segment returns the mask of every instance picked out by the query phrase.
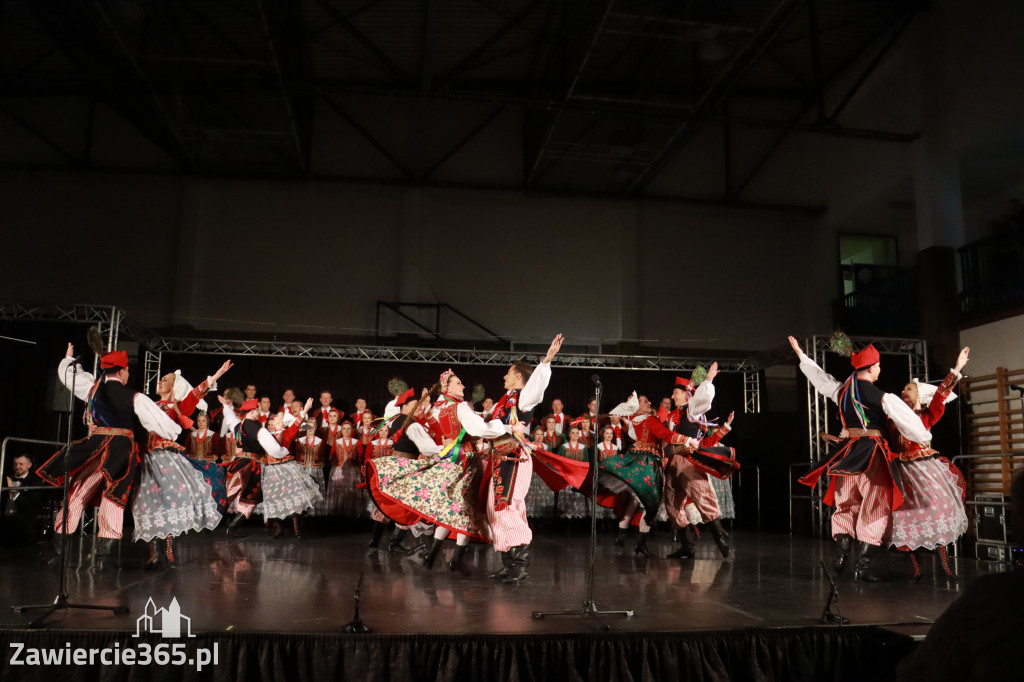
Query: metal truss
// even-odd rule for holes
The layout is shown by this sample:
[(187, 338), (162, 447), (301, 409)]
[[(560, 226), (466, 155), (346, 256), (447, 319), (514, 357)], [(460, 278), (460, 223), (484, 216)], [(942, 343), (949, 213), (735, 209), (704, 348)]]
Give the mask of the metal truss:
[(753, 414), (760, 413), (761, 409), (760, 378), (760, 371), (755, 370), (753, 371), (744, 371), (743, 375), (744, 381), (743, 387), (744, 393), (744, 414)]
[[(294, 342), (181, 338), (162, 338), (158, 351), (177, 354), (224, 354), (245, 356), (430, 363), (444, 363), (470, 365), (506, 366), (525, 357), (540, 358), (544, 352), (482, 349), (450, 349), (415, 347), (396, 347), (381, 345), (313, 344)], [(624, 355), (562, 352), (559, 356), (559, 365), (563, 367), (593, 369), (615, 369), (641, 371), (691, 371), (699, 364), (707, 366), (714, 359), (703, 357)], [(727, 372), (739, 372), (749, 365), (747, 360), (718, 360), (720, 369)]]
[(148, 349), (143, 349), (143, 362), (144, 392), (148, 395), (156, 392), (156, 384), (161, 376), (162, 353), (158, 352), (154, 353)]

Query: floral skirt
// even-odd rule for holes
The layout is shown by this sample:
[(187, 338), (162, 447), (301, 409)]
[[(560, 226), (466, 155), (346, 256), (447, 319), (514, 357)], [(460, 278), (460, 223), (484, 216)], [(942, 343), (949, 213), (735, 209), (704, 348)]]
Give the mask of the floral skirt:
[(355, 518), (366, 516), (367, 498), (364, 490), (358, 487), (363, 478), (358, 467), (347, 462), (339, 466), (335, 466), (332, 470), (327, 495), (326, 508), (329, 515)]
[(664, 481), (661, 455), (648, 452), (631, 451), (626, 453), (609, 456), (600, 464), (599, 481), (613, 491), (618, 492), (624, 484), (639, 500), (644, 509), (644, 519), (649, 524), (653, 524), (659, 508)]
[(139, 483), (132, 506), (132, 510), (135, 526), (132, 539), (147, 541), (180, 535), (187, 532), (216, 528), (222, 519), (226, 498), (223, 469), (215, 464), (191, 459), (175, 450), (167, 448), (152, 451), (142, 458)]
[(265, 519), (284, 519), (292, 515), (300, 514), (312, 511), (323, 498), (317, 485), (300, 464), (292, 460), (276, 464), (265, 464), (262, 468), (262, 484), (263, 500), (255, 509), (256, 513), (263, 515)]
[(891, 545), (898, 547), (932, 549), (952, 543), (967, 531), (968, 521), (963, 501), (966, 487), (962, 475), (958, 469), (943, 457), (930, 457), (911, 461), (896, 460), (904, 486), (904, 503), (892, 512), (892, 530)]
[(489, 530), (480, 497), (483, 472), (481, 464), (476, 458), (468, 459), (464, 466), (449, 459), (410, 459), (399, 455), (368, 460), (365, 466), (367, 487), (374, 503), (384, 515), (399, 524), (411, 526), (420, 521), (435, 524), (486, 542), (489, 537)]

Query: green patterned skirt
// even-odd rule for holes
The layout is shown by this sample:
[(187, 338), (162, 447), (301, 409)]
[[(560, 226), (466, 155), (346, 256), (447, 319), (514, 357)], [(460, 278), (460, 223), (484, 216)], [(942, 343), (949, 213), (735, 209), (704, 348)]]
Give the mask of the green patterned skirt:
[(489, 541), (489, 532), (485, 514), (479, 500), (483, 470), (481, 462), (475, 458), (467, 459), (464, 466), (447, 459), (410, 459), (398, 456), (392, 456), (367, 461), (365, 469), (367, 488), (374, 502), (384, 515), (401, 525), (413, 525), (420, 521), (444, 527), (482, 541)]
[(600, 464), (599, 481), (603, 487), (615, 492), (628, 490), (636, 495), (644, 509), (644, 519), (649, 525), (653, 525), (657, 514), (662, 493), (664, 480), (661, 456), (655, 453), (639, 451), (630, 451), (608, 457)]

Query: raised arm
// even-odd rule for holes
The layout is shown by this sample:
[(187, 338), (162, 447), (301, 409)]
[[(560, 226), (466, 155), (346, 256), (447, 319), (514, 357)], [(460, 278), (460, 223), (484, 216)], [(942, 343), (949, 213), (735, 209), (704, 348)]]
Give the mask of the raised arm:
[(240, 422), (231, 402), (223, 396), (217, 396), (223, 407), (223, 415), (221, 433), (222, 436), (233, 432), (235, 428)]
[(820, 394), (838, 404), (838, 394), (843, 384), (826, 372), (810, 359), (804, 352), (798, 341), (793, 336), (788, 337), (791, 346), (799, 358), (799, 369)]
[[(87, 401), (92, 388), (96, 381), (92, 374), (85, 371), (80, 364), (77, 364), (77, 373), (74, 377), (74, 390), (75, 394), (80, 400)], [(75, 362), (74, 357), (74, 346), (68, 342), (65, 358), (60, 363), (58, 367), (58, 376), (62, 383), (68, 390), (72, 390), (72, 373), (70, 369)]]
[(533, 372), (520, 394), (519, 403), (523, 410), (532, 410), (542, 402), (545, 391), (550, 381), (551, 375), (551, 362), (560, 349), (564, 340), (562, 335), (558, 334), (553, 340), (547, 352)]
[(718, 373), (718, 363), (714, 362), (708, 372), (708, 376), (695, 390), (693, 395), (687, 405), (690, 416), (696, 417), (705, 414), (711, 407), (715, 394), (715, 388), (712, 382)]

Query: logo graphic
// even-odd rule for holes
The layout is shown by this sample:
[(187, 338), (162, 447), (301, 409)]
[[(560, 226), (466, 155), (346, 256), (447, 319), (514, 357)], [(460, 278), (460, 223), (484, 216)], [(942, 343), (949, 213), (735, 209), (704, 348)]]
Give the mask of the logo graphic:
[(186, 637), (196, 637), (191, 632), (191, 619), (181, 614), (180, 607), (176, 598), (173, 598), (168, 608), (157, 608), (151, 596), (144, 610), (144, 614), (137, 619), (137, 629), (133, 637), (139, 637), (142, 632), (147, 632), (160, 635), (165, 638), (182, 638), (183, 624)]

